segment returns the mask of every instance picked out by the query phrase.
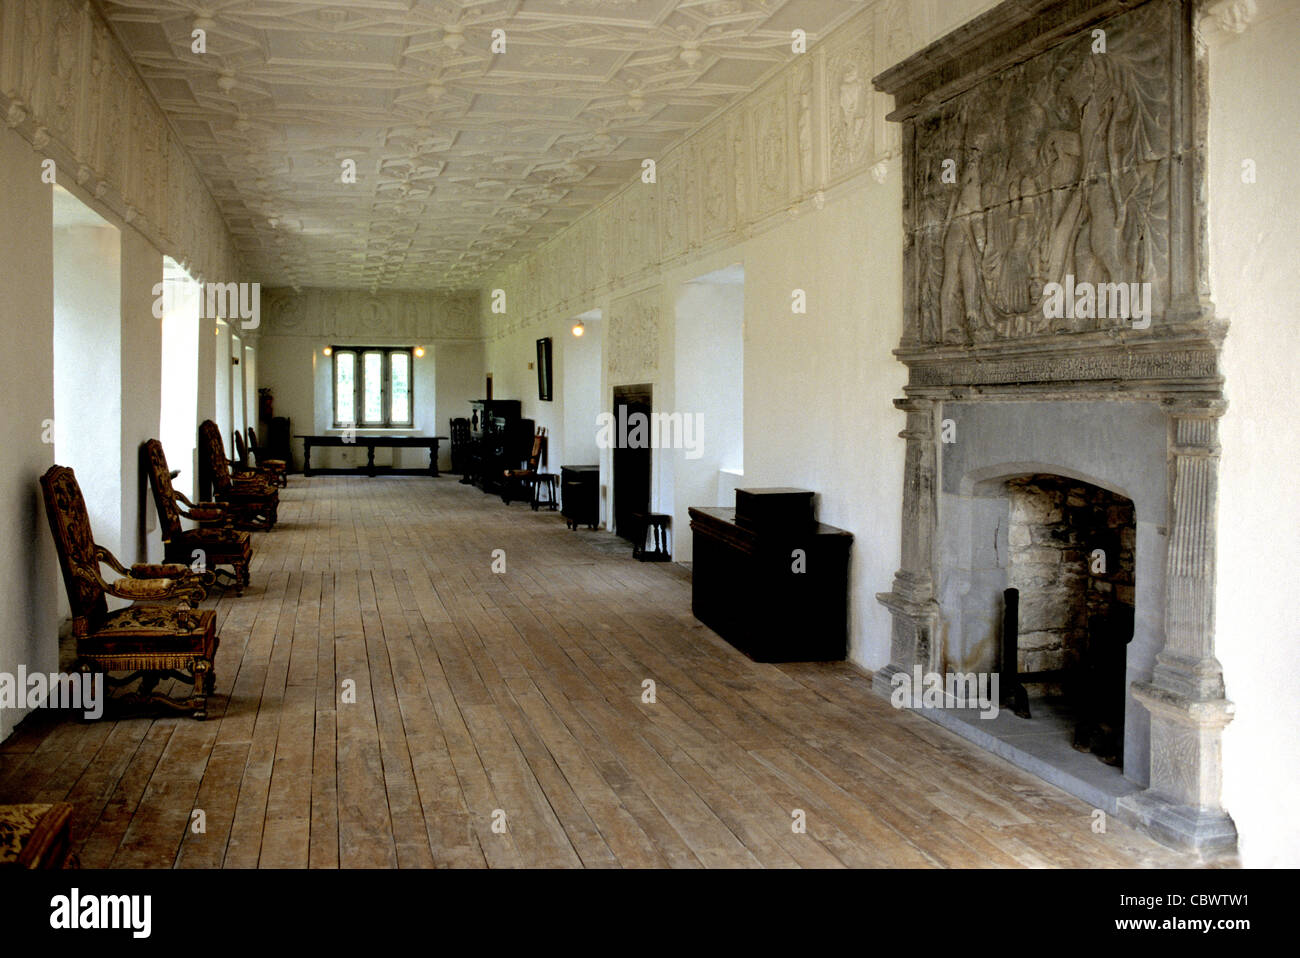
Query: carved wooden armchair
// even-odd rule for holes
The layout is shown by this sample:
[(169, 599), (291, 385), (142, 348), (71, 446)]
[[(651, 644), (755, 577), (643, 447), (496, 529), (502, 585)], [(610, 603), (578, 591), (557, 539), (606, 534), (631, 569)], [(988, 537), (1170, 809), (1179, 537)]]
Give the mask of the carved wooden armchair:
[(212, 420), (206, 420), (199, 426), (199, 448), (201, 468), (212, 482), (214, 499), (229, 506), (235, 517), (235, 525), (241, 528), (269, 530), (276, 522), (278, 506), (278, 490), (262, 477), (254, 475), (237, 477), (232, 474), (219, 428)]
[[(215, 612), (187, 607), (205, 594), (200, 578), (183, 565), (135, 566), (140, 573), (109, 583), (98, 569), (102, 561), (121, 571), (123, 565), (93, 541), (87, 509), (73, 470), (56, 464), (40, 478), (45, 506), (69, 599), (80, 670), (86, 673), (103, 672), (107, 686), (121, 686), (140, 679), (139, 690), (123, 698), (129, 703), (155, 703), (205, 719), (207, 698), (215, 686), (214, 660), (219, 642), (215, 629)], [(193, 684), (193, 696), (178, 701), (153, 690), (163, 678), (175, 678)], [(106, 595), (132, 600), (181, 600), (178, 606), (136, 604), (111, 612), (107, 609)], [(125, 679), (110, 678), (112, 672), (129, 672)]]
[[(230, 577), (238, 593), (249, 583), (249, 567), (252, 553), (250, 533), (233, 528), (233, 516), (223, 503), (192, 503), (173, 488), (169, 469), (162, 445), (156, 438), (145, 443), (149, 481), (159, 518), (166, 562), (192, 564), (199, 557), (211, 574)], [(182, 518), (199, 523), (199, 528), (187, 529), (182, 527)], [(234, 571), (230, 572), (218, 566), (230, 566)]]
[(546, 427), (538, 427), (535, 433), (533, 444), (525, 468), (505, 470), (503, 474), (502, 499), (507, 505), (511, 502), (517, 490), (525, 493), (517, 498), (531, 498), (533, 494), (532, 486), (536, 481), (538, 468), (544, 458), (547, 433)]
[(260, 444), (254, 427), (250, 426), (246, 429), (248, 440), (248, 447), (256, 459), (256, 467), (264, 472), (273, 483), (282, 487), (287, 487), (287, 464), (285, 460), (267, 457), (265, 453), (265, 448)]

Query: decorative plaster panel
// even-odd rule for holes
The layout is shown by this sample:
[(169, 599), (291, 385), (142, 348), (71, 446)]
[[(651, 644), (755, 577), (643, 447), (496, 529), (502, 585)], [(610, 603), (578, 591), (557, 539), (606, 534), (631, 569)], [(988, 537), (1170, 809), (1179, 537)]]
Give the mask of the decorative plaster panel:
[(608, 354), (611, 385), (629, 384), (654, 381), (658, 370), (662, 287), (657, 286), (613, 301), (610, 310)]

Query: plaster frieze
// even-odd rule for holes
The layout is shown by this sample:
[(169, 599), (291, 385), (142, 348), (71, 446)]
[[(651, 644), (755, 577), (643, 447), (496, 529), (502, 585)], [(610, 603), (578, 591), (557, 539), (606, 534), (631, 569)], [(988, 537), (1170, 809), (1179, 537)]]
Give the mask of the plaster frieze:
[(654, 286), (615, 300), (611, 302), (608, 329), (609, 376), (611, 385), (629, 384), (654, 381), (658, 371), (659, 357), (662, 286)]
[(207, 189), (127, 57), (92, 4), (73, 0), (9, 0), (0, 6), (0, 109), (9, 125), (56, 165), (56, 181), (146, 237), (155, 247), (178, 261), (187, 260), (198, 277), (232, 281), (244, 275), (228, 230)]
[(262, 336), (286, 336), (379, 345), (393, 343), (428, 345), (440, 342), (468, 342), (480, 339), (479, 306), (476, 293), (447, 294), (417, 291), (379, 291), (309, 288), (297, 290), (275, 287), (262, 290)]
[[(638, 178), (521, 260), (536, 265), (544, 287), (530, 302), (529, 323), (585, 307), (601, 295), (626, 289), (688, 258), (698, 258), (781, 225), (793, 215), (813, 215), (847, 189), (876, 188), (888, 178), (890, 162), (901, 154), (899, 127), (885, 120), (893, 98), (873, 88), (871, 78), (929, 39), (931, 12), (927, 4), (902, 0), (875, 0), (805, 53), (791, 58), (783, 69), (673, 149), (656, 158), (658, 183), (648, 188)], [(504, 288), (528, 276), (507, 268), (489, 275), (481, 288)], [(487, 337), (502, 338), (516, 321), (486, 315)], [(583, 268), (566, 268), (564, 250), (577, 246), (585, 251)], [(650, 213), (628, 203), (643, 189), (656, 198)], [(952, 5), (971, 12), (987, 5), (981, 0), (966, 0)]]

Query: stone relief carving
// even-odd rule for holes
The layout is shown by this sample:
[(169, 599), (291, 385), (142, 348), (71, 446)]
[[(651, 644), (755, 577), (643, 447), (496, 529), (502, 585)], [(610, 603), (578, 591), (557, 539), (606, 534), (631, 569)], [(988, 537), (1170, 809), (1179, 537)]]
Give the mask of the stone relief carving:
[(1082, 35), (977, 86), (916, 121), (914, 186), (917, 216), (914, 237), (919, 273), (919, 334), (921, 341), (960, 344), (1104, 328), (1125, 321), (1108, 316), (1050, 319), (1044, 316), (1044, 291), (1048, 283), (1151, 284), (1150, 315), (1159, 316), (1167, 300), (1170, 164), (1168, 10), (1155, 4), (1107, 21), (1107, 54), (1093, 54), (1090, 35)]
[[(1069, 401), (1103, 397), (1122, 418), (1135, 400), (1160, 402), (1172, 428), (1143, 453), (1167, 464), (1166, 556), (1152, 567), (1164, 627), (1139, 626), (1156, 655), (1150, 679), (1126, 683), (1131, 699), (1150, 714), (1149, 756), (1139, 741), (1125, 761), (1149, 762), (1150, 789), (1119, 799), (1119, 810), (1166, 842), (1202, 849), (1232, 846), (1236, 830), (1220, 803), (1220, 732), (1232, 715), (1214, 649), (1214, 572), (1218, 455), (1216, 420), (1223, 410), (1218, 363), (1223, 330), (1206, 308), (1184, 306), (1201, 254), (1202, 154), (1194, 133), (1204, 121), (1203, 102), (1175, 99), (1170, 91), (1202, 80), (1188, 28), (1195, 8), (1189, 0), (1157, 0), (1119, 14), (1106, 0), (1074, 0), (1048, 5), (1002, 4), (879, 78), (882, 89), (897, 94), (909, 147), (904, 156), (906, 333), (898, 356), (910, 369), (905, 397), (894, 405), (907, 412), (902, 561), (891, 592), (877, 595), (894, 617), (890, 665), (876, 673), (875, 688), (887, 692), (892, 673), (928, 658), (935, 627), (949, 627), (934, 584), (950, 574), (956, 557), (935, 543), (944, 516), (934, 508), (936, 425), (943, 399), (954, 396), (987, 404), (1050, 396), (1056, 411), (1044, 413), (1039, 425), (1070, 431)], [(1151, 283), (1150, 333), (1117, 336), (1118, 317), (1047, 318), (1042, 309), (1046, 284)], [(1014, 460), (1056, 456), (1029, 434)], [(1104, 15), (1106, 53), (1094, 53), (1090, 14)], [(1063, 44), (1052, 41), (1063, 27), (1079, 31)], [(990, 56), (1016, 65), (990, 72)], [(1166, 304), (1178, 323), (1162, 323)]]

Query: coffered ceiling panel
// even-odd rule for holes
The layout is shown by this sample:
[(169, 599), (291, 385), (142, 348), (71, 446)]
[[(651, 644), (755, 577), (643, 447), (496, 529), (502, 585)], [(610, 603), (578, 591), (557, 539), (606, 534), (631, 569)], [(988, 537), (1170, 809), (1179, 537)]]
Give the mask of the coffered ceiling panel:
[[(249, 267), (265, 284), (369, 288), (447, 289), (470, 286), (483, 271), (523, 256), (640, 172), (642, 158), (659, 156), (790, 59), (791, 30), (803, 29), (812, 43), (863, 5), (855, 0), (358, 0), (340, 4), (295, 0), (98, 0), (102, 10), (205, 178)], [(204, 30), (205, 52), (192, 50), (194, 30)], [(492, 51), (497, 30), (504, 31), (505, 52)]]

